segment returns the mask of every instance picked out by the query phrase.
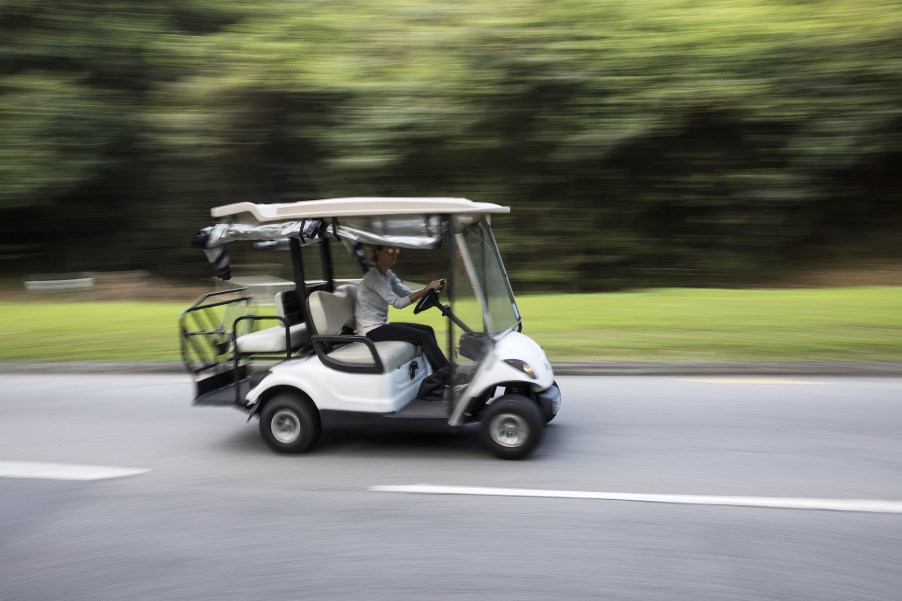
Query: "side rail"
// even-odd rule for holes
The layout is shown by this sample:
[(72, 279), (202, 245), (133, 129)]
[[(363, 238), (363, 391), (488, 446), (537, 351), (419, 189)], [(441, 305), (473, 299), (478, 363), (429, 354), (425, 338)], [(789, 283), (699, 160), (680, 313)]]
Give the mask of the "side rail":
[(187, 370), (195, 375), (222, 365), (229, 365), (233, 339), (232, 327), (236, 319), (248, 314), (252, 299), (245, 287), (227, 290), (208, 293), (202, 296), (181, 313), (179, 320), (181, 356)]
[[(365, 336), (331, 335), (316, 335), (311, 338), (315, 352), (322, 363), (328, 367), (340, 371), (355, 373), (384, 373), (384, 367), (373, 341)], [(342, 360), (330, 355), (336, 348), (344, 346), (353, 343), (364, 344), (370, 352), (373, 363), (353, 363)]]
[[(290, 359), (292, 351), (291, 338), (289, 325), (286, 319), (280, 316), (260, 315), (243, 315), (234, 320), (232, 328), (231, 339), (234, 343), (233, 360), (233, 372), (236, 376), (235, 381), (246, 375), (246, 370), (242, 369), (240, 362), (242, 357), (247, 357), (252, 355), (265, 356), (284, 356), (285, 361)], [(243, 352), (239, 347), (239, 324), (243, 322), (251, 323), (251, 330), (259, 323), (265, 321), (277, 321), (284, 330), (285, 342), (285, 351), (259, 351)], [(242, 395), (246, 390), (242, 391), (241, 387), (236, 385), (234, 401), (236, 405), (240, 403)]]
[(289, 325), (287, 321), (284, 317), (273, 315), (243, 315), (235, 319), (233, 323), (232, 334), (232, 339), (238, 341), (239, 335), (239, 323), (244, 322), (249, 322), (253, 324), (265, 321), (277, 321), (284, 330), (285, 343), (284, 350), (272, 351), (254, 351), (244, 352), (236, 346), (235, 351), (236, 360), (239, 355), (251, 355), (255, 354), (276, 355), (283, 355), (286, 360), (290, 359), (292, 350), (291, 337)]

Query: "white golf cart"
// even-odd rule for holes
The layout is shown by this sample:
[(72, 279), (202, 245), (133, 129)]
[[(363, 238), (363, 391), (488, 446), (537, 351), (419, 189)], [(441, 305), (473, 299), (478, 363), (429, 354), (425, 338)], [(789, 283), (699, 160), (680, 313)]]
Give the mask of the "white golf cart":
[[(490, 215), (510, 212), (508, 207), (456, 198), (346, 198), (279, 204), (238, 203), (211, 209), (215, 224), (198, 231), (192, 243), (205, 251), (219, 278), (230, 279), (229, 246), (238, 243), (258, 249), (289, 249), (293, 286), (275, 294), (272, 315), (242, 287), (207, 293), (180, 315), (181, 351), (186, 367), (195, 376), (197, 405), (232, 405), (260, 418), (261, 437), (277, 452), (303, 452), (313, 446), (323, 429), (410, 424), (454, 429), (480, 421), (480, 437), (500, 458), (519, 459), (531, 453), (540, 441), (543, 428), (559, 411), (561, 394), (544, 351), (522, 332), (521, 318), (490, 227)], [(447, 339), (446, 355), (452, 363), (449, 373), (434, 374), (419, 347), (405, 342), (374, 342), (353, 332), (356, 283), (369, 267), (364, 245), (390, 245), (405, 249), (405, 262), (397, 271), (406, 277), (419, 258), (431, 264), (428, 272), (447, 280), (446, 288), (423, 296), (412, 311), (422, 319), (432, 317), (439, 343)], [(355, 270), (353, 279), (335, 279), (341, 262), (335, 251), (343, 246), (350, 256), (343, 261)], [(408, 313), (392, 320), (413, 321)]]

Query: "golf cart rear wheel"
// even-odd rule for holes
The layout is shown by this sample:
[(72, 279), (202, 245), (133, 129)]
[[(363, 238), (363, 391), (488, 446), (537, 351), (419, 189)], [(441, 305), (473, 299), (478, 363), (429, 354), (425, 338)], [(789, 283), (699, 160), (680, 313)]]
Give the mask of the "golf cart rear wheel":
[(493, 402), (485, 411), (482, 417), (480, 434), (484, 444), (497, 456), (504, 459), (520, 459), (529, 455), (540, 441), (543, 429), (544, 421), (538, 406), (529, 398), (516, 394), (506, 394)]
[(313, 446), (320, 436), (321, 430), (319, 415), (315, 407), (306, 399), (290, 394), (279, 394), (266, 403), (261, 413), (260, 430), (262, 438), (273, 449), (280, 452), (293, 453), (301, 453)]

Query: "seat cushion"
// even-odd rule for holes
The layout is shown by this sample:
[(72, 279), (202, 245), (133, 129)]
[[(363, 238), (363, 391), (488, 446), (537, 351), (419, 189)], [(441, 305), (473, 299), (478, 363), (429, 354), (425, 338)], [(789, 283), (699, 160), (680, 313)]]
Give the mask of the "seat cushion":
[[(418, 350), (416, 346), (407, 342), (395, 341), (382, 341), (373, 343), (386, 371), (396, 369), (412, 360), (416, 357)], [(372, 355), (367, 345), (361, 342), (355, 342), (339, 348), (329, 353), (329, 357), (341, 362), (357, 364), (373, 364)]]
[[(242, 353), (268, 353), (285, 352), (285, 329), (281, 326), (275, 326), (266, 329), (239, 336), (236, 342), (237, 350)], [(306, 323), (290, 326), (290, 339), (292, 348), (298, 347), (309, 339)]]

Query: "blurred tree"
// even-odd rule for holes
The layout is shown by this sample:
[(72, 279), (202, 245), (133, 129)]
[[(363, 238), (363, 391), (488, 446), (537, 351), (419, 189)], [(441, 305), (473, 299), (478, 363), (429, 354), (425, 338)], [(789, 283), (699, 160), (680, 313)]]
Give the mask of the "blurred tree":
[[(151, 5), (133, 0), (0, 1), (0, 181), (1, 235), (25, 245), (43, 243), (56, 249), (52, 263), (74, 268), (207, 269), (185, 242), (206, 221), (210, 205), (246, 200), (270, 202), (348, 195), (459, 195), (514, 205), (512, 217), (497, 221), (512, 276), (519, 287), (597, 289), (637, 285), (704, 285), (747, 282), (824, 253), (899, 252), (902, 103), (902, 5), (886, 0), (832, 0), (815, 3), (761, 0), (736, 5), (710, 0), (647, 0), (643, 2), (506, 0), (445, 3), (434, 0), (313, 0), (303, 3), (269, 0), (243, 6), (204, 0), (165, 0)], [(7, 261), (0, 268), (23, 268)]]
[(43, 261), (26, 267), (51, 271), (132, 266), (133, 235), (146, 225), (137, 220), (136, 207), (147, 202), (148, 173), (143, 165), (152, 151), (142, 145), (142, 124), (149, 93), (159, 85), (180, 75), (171, 62), (155, 59), (159, 39), (173, 34), (173, 26), (181, 25), (188, 32), (210, 32), (235, 20), (235, 13), (226, 13), (211, 2), (174, 0), (149, 4), (134, 0), (98, 1), (66, 0), (7, 0), (0, 3), (0, 118), (5, 130), (0, 143), (0, 211), (19, 211), (4, 220), (0, 235), (27, 238), (45, 245)]

